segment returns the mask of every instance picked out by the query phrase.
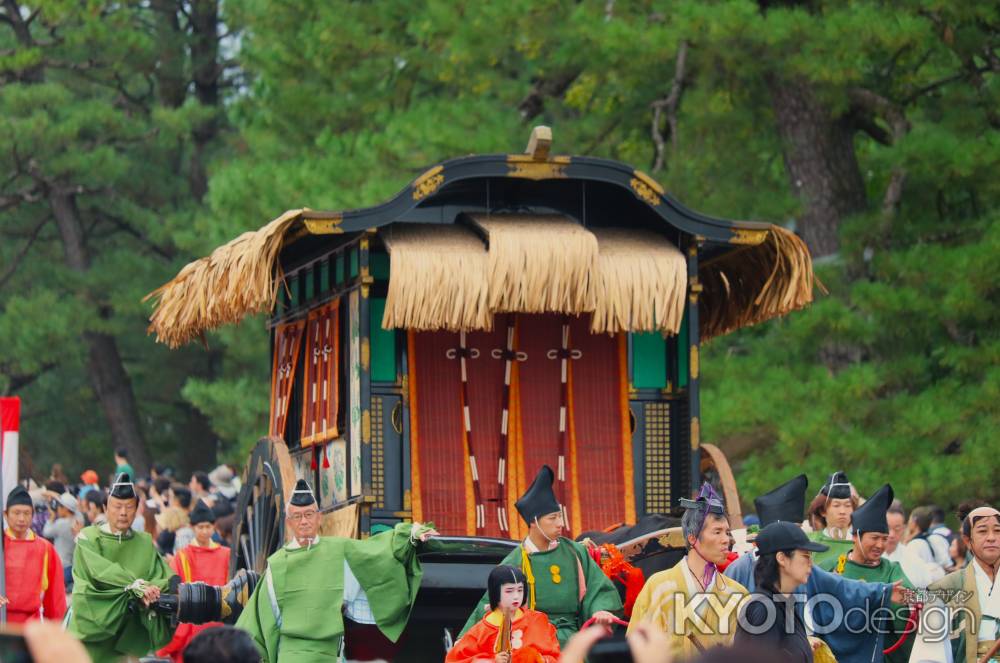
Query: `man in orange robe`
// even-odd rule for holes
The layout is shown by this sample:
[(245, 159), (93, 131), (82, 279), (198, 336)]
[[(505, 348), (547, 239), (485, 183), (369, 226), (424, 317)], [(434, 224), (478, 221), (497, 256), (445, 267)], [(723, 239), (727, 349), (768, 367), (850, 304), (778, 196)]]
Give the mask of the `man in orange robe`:
[(525, 575), (520, 569), (512, 566), (500, 565), (493, 569), (488, 579), (488, 592), (491, 610), (461, 638), (448, 653), (445, 663), (472, 663), (480, 661), (488, 661), (494, 663), (556, 663), (561, 655), (555, 628), (544, 613), (521, 607), (524, 600)]
[[(230, 549), (213, 542), (212, 537), (215, 530), (215, 516), (213, 510), (200, 500), (188, 516), (196, 538), (193, 542), (176, 553), (171, 562), (171, 567), (185, 583), (202, 581), (210, 585), (224, 585), (228, 579)], [(183, 652), (188, 643), (201, 631), (212, 626), (223, 626), (218, 621), (199, 625), (184, 623), (179, 624), (170, 643), (156, 653), (163, 658), (169, 656), (174, 662), (183, 662)]]
[(3, 548), (5, 568), (6, 596), (0, 598), (0, 604), (6, 604), (8, 622), (18, 623), (40, 619), (55, 621), (63, 619), (66, 611), (66, 596), (62, 562), (52, 544), (47, 540), (35, 534), (30, 528), (34, 510), (31, 497), (23, 487), (18, 485), (9, 494), (5, 511), (8, 527), (4, 532)]

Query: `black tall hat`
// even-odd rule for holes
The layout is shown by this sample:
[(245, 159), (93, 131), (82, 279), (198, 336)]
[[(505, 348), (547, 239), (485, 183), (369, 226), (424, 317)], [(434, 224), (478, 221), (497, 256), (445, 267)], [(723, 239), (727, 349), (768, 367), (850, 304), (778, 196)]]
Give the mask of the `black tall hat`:
[(16, 485), (10, 492), (6, 501), (6, 508), (20, 505), (32, 507), (33, 503), (32, 499), (28, 491), (22, 485)]
[(838, 471), (833, 473), (821, 488), (820, 493), (826, 496), (830, 499), (849, 499), (852, 495), (852, 487), (846, 474), (842, 471)]
[(806, 491), (808, 484), (808, 480), (805, 474), (800, 475), (775, 488), (769, 492), (755, 498), (754, 503), (762, 528), (774, 522), (781, 521), (793, 523), (798, 523), (802, 520), (805, 508)]
[(214, 523), (217, 519), (213, 509), (207, 505), (204, 501), (199, 500), (190, 513), (189, 518), (191, 526), (203, 523)]
[(121, 472), (116, 477), (109, 491), (109, 497), (121, 499), (136, 499), (137, 497), (130, 475), (125, 472)]
[(289, 502), (290, 505), (302, 507), (309, 506), (316, 503), (315, 495), (307, 482), (303, 479), (299, 479), (296, 484)]
[(552, 488), (554, 480), (554, 472), (549, 466), (543, 465), (528, 489), (514, 504), (523, 519), (530, 525), (535, 519), (562, 510)]
[(894, 498), (894, 493), (890, 484), (885, 484), (880, 488), (863, 504), (853, 511), (851, 518), (852, 525), (856, 533), (872, 532), (888, 534), (889, 530), (887, 522), (886, 514)]

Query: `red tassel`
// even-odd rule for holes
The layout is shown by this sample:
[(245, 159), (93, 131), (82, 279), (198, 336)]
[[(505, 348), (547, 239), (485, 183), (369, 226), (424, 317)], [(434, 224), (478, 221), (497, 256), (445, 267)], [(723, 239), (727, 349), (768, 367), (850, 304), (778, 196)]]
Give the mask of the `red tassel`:
[(311, 469), (316, 470), (318, 466), (318, 462), (317, 456), (318, 448), (314, 447), (311, 462)]
[(721, 564), (717, 564), (717, 570), (721, 573), (725, 571), (729, 564), (736, 560), (740, 556), (736, 553), (731, 551), (727, 553), (727, 557), (725, 561)]
[(324, 447), (321, 453), (323, 458), (322, 463), (322, 469), (329, 469), (330, 467), (329, 455), (326, 451), (326, 447)]
[(644, 585), (645, 579), (643, 571), (627, 562), (619, 549), (613, 544), (608, 543), (602, 545), (599, 550), (605, 553), (607, 557), (600, 565), (604, 573), (610, 579), (625, 586), (625, 598), (623, 610), (625, 616), (630, 617), (636, 600)]
[(630, 618), (635, 603), (645, 583), (644, 575), (641, 569), (633, 566), (626, 571), (626, 575), (625, 586), (626, 590), (623, 611), (626, 616)]

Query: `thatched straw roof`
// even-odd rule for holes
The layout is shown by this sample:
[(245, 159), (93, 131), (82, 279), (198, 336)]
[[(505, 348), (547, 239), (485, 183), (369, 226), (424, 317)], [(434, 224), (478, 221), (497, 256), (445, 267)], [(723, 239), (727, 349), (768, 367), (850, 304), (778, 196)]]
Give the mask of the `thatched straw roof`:
[(771, 225), (764, 241), (759, 244), (746, 246), (700, 264), (699, 275), (703, 288), (700, 303), (700, 333), (703, 340), (722, 335), (734, 330), (762, 322), (804, 307), (813, 300), (814, 277), (811, 256), (803, 240), (787, 229)]
[(621, 229), (588, 230), (564, 215), (469, 215), (472, 228), (460, 225), (446, 227), (396, 224), (382, 232), (391, 256), (390, 282), (383, 327), (425, 330), (490, 329), (495, 312), (593, 314), (592, 329), (596, 334), (624, 331), (655, 331), (675, 335), (680, 328), (687, 288), (686, 262), (681, 252), (663, 236), (650, 232)]
[(154, 308), (148, 331), (156, 334), (159, 341), (175, 348), (203, 335), (205, 331), (238, 322), (248, 315), (272, 310), (279, 286), (284, 281), (277, 261), (287, 232), (303, 210), (290, 210), (257, 231), (247, 232), (213, 251), (211, 255), (188, 264), (170, 281), (146, 296), (143, 301), (154, 299)]
[(599, 253), (595, 280), (595, 306), (590, 329), (595, 333), (613, 333), (621, 331), (659, 331), (666, 334), (677, 334), (682, 323), (687, 285), (687, 266), (683, 254), (663, 236), (651, 232), (622, 229), (599, 229), (594, 231), (598, 241)]
[(479, 237), (468, 229), (459, 225), (419, 224), (392, 224), (380, 233), (390, 255), (390, 280), (382, 326), (386, 328), (445, 329), (452, 331), (491, 328), (492, 314), (488, 306), (487, 251)]
[(561, 215), (529, 215), (517, 214), (489, 215), (481, 214), (468, 217), (485, 233), (488, 243), (488, 269), (489, 305), (492, 312), (544, 313), (549, 312), (575, 314), (594, 310), (595, 303), (591, 279), (597, 264), (598, 244), (595, 236), (573, 220)]
[[(390, 279), (383, 328), (470, 330), (491, 328), (494, 313), (503, 311), (591, 314), (593, 332), (648, 331), (677, 334), (682, 319), (688, 288), (685, 259), (673, 244), (660, 234), (627, 229), (587, 230), (568, 218), (555, 216), (476, 215), (466, 225), (392, 224), (378, 230), (390, 253)], [(177, 276), (147, 296), (155, 301), (148, 331), (173, 348), (203, 336), (205, 331), (242, 320), (247, 315), (272, 311), (284, 280), (278, 257), (288, 237), (303, 230), (297, 225), (303, 210), (292, 210), (255, 232), (248, 232), (183, 268)], [(810, 254), (801, 239), (781, 227), (769, 226), (760, 243), (744, 246), (701, 263), (701, 338), (706, 339), (786, 314), (811, 302), (814, 279)]]

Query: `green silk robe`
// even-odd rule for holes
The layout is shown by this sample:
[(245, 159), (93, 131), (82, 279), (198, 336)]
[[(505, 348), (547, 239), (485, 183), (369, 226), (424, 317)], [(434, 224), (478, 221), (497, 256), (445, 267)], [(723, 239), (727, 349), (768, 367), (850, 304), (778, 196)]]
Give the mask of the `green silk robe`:
[[(535, 582), (535, 605), (533, 609), (545, 613), (551, 624), (556, 627), (560, 648), (596, 612), (605, 610), (621, 616), (622, 604), (618, 591), (580, 543), (561, 537), (558, 546), (552, 550), (530, 553), (528, 559)], [(481, 620), (489, 609), (488, 593), (481, 599), (461, 631), (460, 637)], [(522, 546), (518, 546), (500, 564), (522, 568)], [(581, 589), (579, 581), (581, 570), (585, 586), (585, 594), (580, 598)], [(529, 603), (529, 588), (525, 587), (525, 605)]]
[[(870, 582), (877, 582), (892, 584), (899, 580), (903, 580), (903, 586), (913, 591), (914, 587), (903, 571), (900, 564), (881, 557), (879, 566), (873, 567), (862, 565), (845, 558), (843, 562), (843, 570), (840, 574), (845, 578)], [(888, 655), (874, 657), (876, 662), (885, 660), (889, 663), (907, 663), (917, 634), (910, 634), (905, 642), (899, 649)], [(882, 639), (882, 649), (887, 648), (894, 644), (903, 633), (907, 625), (907, 620), (903, 617), (894, 619), (891, 633), (887, 633)], [(818, 565), (823, 569), (838, 574), (838, 567), (841, 559), (839, 555)], [(901, 607), (897, 604), (891, 604), (891, 608), (894, 612)], [(887, 599), (885, 604), (890, 605)], [(849, 556), (850, 551), (845, 554)]]
[(106, 525), (85, 527), (78, 536), (74, 553), (72, 570), (74, 581), (68, 630), (82, 641), (94, 663), (117, 661), (124, 655), (142, 656), (163, 646), (171, 640), (173, 633), (168, 617), (144, 607), (141, 601), (142, 591), (133, 583), (142, 580), (165, 591), (174, 573), (156, 551), (150, 534), (130, 530), (120, 535), (111, 533)]
[[(338, 660), (344, 629), (342, 610), (344, 590), (344, 564), (345, 560), (367, 596), (378, 628), (390, 641), (397, 641), (406, 625), (419, 587), (422, 573), (411, 538), (412, 524), (400, 523), (392, 530), (361, 540), (322, 536), (310, 547), (286, 546), (269, 557), (267, 569), (235, 625), (252, 635), (262, 654), (264, 663), (290, 663)], [(416, 537), (432, 528), (428, 525), (416, 530)]]
[(813, 552), (813, 564), (828, 570), (830, 569), (824, 565), (832, 560), (834, 564), (841, 554), (849, 554), (853, 547), (853, 539), (836, 539), (828, 536), (821, 530), (808, 533), (808, 538), (813, 541), (829, 546), (829, 550), (824, 552)]

